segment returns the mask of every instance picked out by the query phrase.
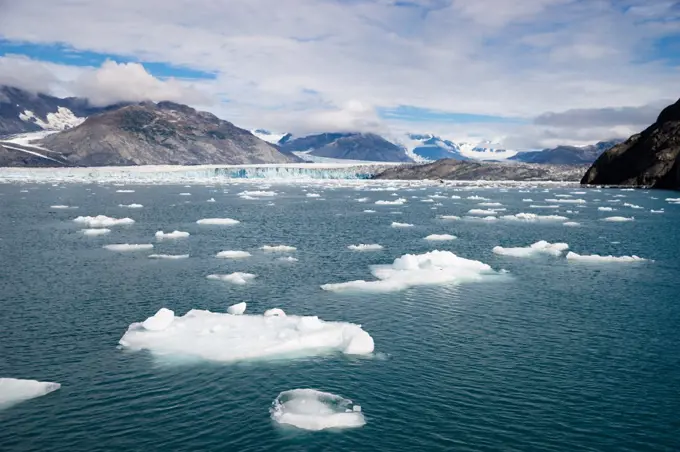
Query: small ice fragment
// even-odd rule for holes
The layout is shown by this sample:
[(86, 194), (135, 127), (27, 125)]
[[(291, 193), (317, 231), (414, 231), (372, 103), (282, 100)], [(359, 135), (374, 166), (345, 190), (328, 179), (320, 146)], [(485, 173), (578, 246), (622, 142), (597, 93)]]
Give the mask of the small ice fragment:
[(245, 251), (229, 250), (225, 250), (227, 251), (222, 251), (216, 254), (215, 256), (216, 258), (231, 259), (239, 259), (246, 258), (251, 256), (251, 253)]
[(174, 239), (185, 238), (190, 236), (190, 232), (185, 232), (176, 230), (172, 232), (165, 233), (162, 231), (158, 231), (155, 233), (155, 237), (160, 240), (165, 239)]
[(391, 225), (392, 228), (409, 228), (414, 226), (413, 224), (396, 222), (392, 222)]
[(382, 250), (384, 246), (377, 244), (360, 244), (358, 245), (350, 245), (349, 244), (348, 249), (355, 251), (373, 251)]
[(432, 234), (425, 237), (424, 240), (433, 241), (448, 241), (456, 239), (456, 236), (448, 234)]
[(87, 229), (83, 229), (79, 232), (87, 236), (98, 236), (108, 234), (112, 231), (111, 230), (106, 228), (91, 228)]
[(77, 223), (81, 223), (86, 224), (92, 228), (105, 227), (120, 225), (127, 225), (135, 223), (134, 219), (126, 218), (118, 219), (101, 215), (91, 217), (93, 216), (80, 216), (72, 220)]
[(200, 225), (233, 225), (238, 224), (241, 222), (235, 219), (225, 218), (207, 218), (205, 219), (199, 219), (196, 223)]
[(246, 302), (239, 302), (241, 303), (234, 304), (228, 307), (226, 312), (232, 315), (242, 315), (245, 313), (247, 305)]
[(278, 308), (272, 308), (267, 310), (263, 313), (264, 317), (286, 317), (286, 314), (282, 309)]
[(0, 378), (0, 409), (8, 408), (16, 404), (38, 397), (42, 396), (57, 390), (62, 386), (59, 383), (49, 382), (42, 382), (34, 380), (30, 380), (10, 378)]
[(297, 248), (293, 246), (283, 245), (265, 245), (260, 248), (260, 249), (266, 252), (291, 252), (296, 251)]
[(152, 259), (171, 260), (176, 260), (189, 258), (191, 256), (188, 254), (175, 255), (165, 254), (152, 254), (148, 256), (148, 257)]
[(301, 429), (311, 431), (320, 431), (328, 429), (341, 429), (362, 427), (366, 422), (359, 406), (353, 405), (351, 400), (345, 399), (337, 395), (312, 389), (294, 389), (280, 393), (273, 403), (270, 412), (271, 418), (279, 424), (292, 426)]
[(120, 252), (135, 251), (139, 251), (148, 250), (153, 248), (153, 244), (130, 244), (127, 243), (123, 244), (114, 244), (104, 245), (103, 248), (112, 251)]

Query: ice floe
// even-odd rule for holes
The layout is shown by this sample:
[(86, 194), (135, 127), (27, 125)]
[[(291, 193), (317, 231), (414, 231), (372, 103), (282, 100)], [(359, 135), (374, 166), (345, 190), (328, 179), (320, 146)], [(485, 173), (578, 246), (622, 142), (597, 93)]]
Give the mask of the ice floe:
[(470, 215), (483, 216), (491, 216), (496, 215), (496, 211), (494, 210), (476, 209), (472, 209), (468, 211), (469, 216)]
[(147, 350), (157, 355), (170, 355), (225, 362), (258, 359), (275, 359), (322, 355), (335, 352), (361, 355), (373, 353), (374, 347), (373, 338), (357, 324), (325, 321), (315, 316), (285, 315), (282, 310), (268, 311), (270, 315), (235, 315), (194, 309), (179, 318), (170, 310), (163, 310), (151, 317), (151, 329), (145, 327), (147, 321), (131, 324), (119, 342), (121, 346), (134, 350)]
[(565, 243), (552, 243), (542, 240), (525, 247), (505, 247), (497, 246), (492, 249), (493, 253), (501, 255), (516, 257), (529, 257), (541, 254), (546, 254), (554, 256), (560, 256), (562, 252), (568, 249), (569, 245)]
[(277, 195), (277, 193), (273, 191), (264, 191), (259, 190), (255, 191), (244, 191), (239, 193), (239, 196), (246, 199), (251, 198), (249, 199), (258, 198), (266, 198), (273, 197)]
[(143, 208), (143, 205), (141, 204), (133, 203), (131, 204), (126, 204), (128, 205), (123, 204), (119, 204), (118, 207), (127, 208), (131, 208), (135, 209), (139, 208)]
[(180, 231), (176, 230), (171, 232), (166, 233), (162, 231), (158, 231), (155, 233), (155, 237), (160, 240), (165, 239), (174, 239), (185, 238), (190, 236), (189, 232)]
[(404, 198), (399, 198), (393, 201), (385, 200), (379, 200), (374, 203), (377, 205), (402, 205), (406, 203), (408, 201)]
[(243, 272), (236, 272), (229, 274), (212, 274), (207, 276), (207, 279), (216, 280), (227, 282), (239, 285), (243, 285), (255, 278), (256, 276), (255, 274)]
[(261, 247), (260, 248), (260, 249), (266, 252), (291, 252), (296, 251), (297, 248), (293, 246), (283, 245), (265, 245)]
[(424, 240), (433, 241), (448, 241), (456, 239), (456, 236), (448, 234), (432, 234), (425, 237)]
[(153, 248), (153, 244), (132, 244), (127, 243), (123, 244), (114, 244), (104, 245), (103, 248), (112, 251), (121, 252), (136, 251), (140, 251), (149, 250)]
[(498, 274), (490, 266), (481, 262), (462, 258), (451, 252), (435, 250), (427, 253), (417, 255), (407, 254), (395, 259), (392, 264), (370, 266), (371, 273), (378, 280), (372, 281), (358, 280), (341, 283), (324, 284), (320, 287), (324, 290), (338, 292), (349, 291), (386, 292), (403, 290), (413, 286), (430, 285), (455, 284), (482, 280), (485, 276)]
[(135, 191), (136, 190), (126, 189), (120, 189), (115, 191), (117, 192), (115, 193), (134, 193)]
[(279, 261), (290, 262), (297, 262), (298, 260), (297, 258), (290, 256), (285, 256), (287, 257), (282, 257), (278, 258)]
[(443, 220), (460, 220), (461, 218), (461, 217), (453, 215), (442, 215), (438, 217)]
[(581, 225), (580, 223), (571, 221), (567, 221), (569, 222), (564, 222), (563, 225), (569, 227), (577, 227)]
[(233, 225), (238, 224), (241, 222), (235, 219), (227, 218), (207, 218), (205, 219), (200, 219), (195, 223), (202, 225)]
[(188, 254), (181, 254), (177, 255), (169, 254), (152, 254), (148, 256), (148, 257), (152, 259), (171, 260), (176, 260), (189, 258), (191, 256)]
[(273, 316), (286, 317), (286, 314), (282, 309), (278, 308), (271, 308), (264, 311), (264, 317), (271, 317)]
[(241, 303), (234, 304), (228, 307), (227, 309), (227, 313), (233, 315), (242, 315), (245, 313), (247, 305), (246, 302), (239, 302)]
[(530, 213), (517, 213), (519, 214), (502, 216), (500, 217), (502, 220), (515, 221), (534, 222), (545, 221), (565, 221), (569, 219), (563, 216), (555, 215), (541, 215)]
[(598, 207), (598, 211), (602, 211), (609, 212), (616, 210), (617, 209), (613, 209), (615, 208), (604, 206), (600, 206), (602, 207)]
[(75, 209), (79, 208), (77, 206), (59, 205), (51, 205), (50, 208), (53, 209), (61, 210), (64, 209)]
[(74, 219), (73, 222), (79, 223), (86, 224), (92, 228), (108, 227), (120, 225), (129, 225), (135, 223), (134, 219), (128, 218), (123, 218), (119, 219), (101, 215), (96, 216), (80, 216)]
[(620, 256), (618, 257), (610, 255), (606, 256), (596, 255), (598, 254), (588, 255), (580, 255), (573, 252), (569, 252), (566, 257), (569, 261), (575, 261), (593, 263), (608, 263), (613, 262), (627, 263), (644, 262), (649, 260), (634, 255), (630, 256)]
[(651, 208), (650, 213), (659, 214), (666, 212), (663, 210), (665, 209), (656, 210), (652, 209)]
[(80, 230), (81, 233), (87, 236), (98, 236), (108, 234), (112, 231), (111, 230), (107, 228), (87, 228), (89, 229), (84, 229)]
[(185, 192), (181, 193), (179, 193), (179, 196), (191, 196), (191, 193)]
[(413, 224), (396, 222), (392, 222), (391, 225), (392, 228), (409, 228), (414, 226)]
[(334, 394), (311, 389), (294, 389), (281, 392), (274, 401), (270, 410), (271, 418), (280, 425), (292, 426), (301, 429), (311, 431), (319, 431), (329, 429), (338, 429), (355, 428), (363, 426), (366, 422), (360, 406), (354, 404), (350, 400)]
[(219, 252), (215, 256), (216, 258), (231, 259), (241, 259), (246, 258), (251, 256), (251, 253), (246, 251), (234, 250), (228, 250)]
[(482, 202), (477, 204), (477, 205), (483, 207), (502, 207), (503, 205), (502, 203), (496, 202)]
[(580, 204), (584, 204), (588, 202), (587, 201), (583, 199), (563, 199), (565, 198), (559, 199), (552, 198), (550, 199), (545, 199), (545, 202), (562, 203)]
[(611, 222), (625, 222), (634, 221), (634, 217), (633, 217), (613, 216), (611, 217), (607, 217), (601, 220)]
[(382, 250), (384, 246), (377, 244), (359, 244), (357, 245), (350, 245), (349, 244), (348, 249), (355, 251), (373, 251)]
[(623, 206), (635, 209), (644, 209), (644, 207), (637, 205), (629, 203), (624, 203)]
[(367, 209), (362, 211), (365, 213), (374, 213), (377, 211), (373, 210)]
[(43, 382), (32, 380), (9, 378), (0, 378), (0, 409), (4, 409), (24, 401), (42, 396), (57, 390), (62, 386), (59, 383), (49, 382)]

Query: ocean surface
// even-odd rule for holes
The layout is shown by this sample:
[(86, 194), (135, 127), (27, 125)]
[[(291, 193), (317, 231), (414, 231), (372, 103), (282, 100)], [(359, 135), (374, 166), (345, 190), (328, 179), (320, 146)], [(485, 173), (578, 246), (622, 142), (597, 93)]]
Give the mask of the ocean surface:
[[(59, 390), (0, 411), (0, 451), (679, 451), (680, 443), (680, 206), (665, 201), (679, 196), (673, 192), (565, 187), (472, 187), (360, 185), (231, 184), (218, 186), (57, 184), (0, 184), (0, 376), (62, 383)], [(375, 340), (375, 353), (365, 357), (337, 355), (230, 363), (175, 359), (120, 348), (118, 342), (130, 324), (142, 321), (164, 306), (181, 315), (194, 308), (220, 312), (240, 301), (248, 302), (247, 313), (258, 314), (276, 306), (289, 313), (360, 324)], [(388, 264), (405, 253), (419, 254), (444, 249), (508, 273), (476, 282), (420, 286), (384, 293), (323, 291), (320, 285), (372, 278), (369, 265)], [(308, 387), (340, 395), (361, 405), (367, 424), (360, 428), (315, 432), (280, 426), (270, 418), (269, 409), (280, 391)], [(523, 247), (538, 241), (566, 242), (575, 253), (643, 257), (649, 261), (587, 263), (550, 255), (520, 258), (493, 254), (493, 246)], [(97, 214), (135, 219), (133, 225), (112, 227), (108, 236), (84, 237), (74, 217)], [(528, 222), (499, 219), (520, 212), (564, 216), (579, 226), (564, 226), (565, 220)], [(251, 272), (258, 276), (243, 286), (206, 279), (208, 273)], [(494, 220), (442, 220), (439, 215), (466, 216), (470, 209), (503, 208)], [(260, 249), (261, 245), (295, 245), (297, 262), (284, 262)], [(119, 253), (101, 248), (110, 243), (153, 243), (154, 250)], [(187, 239), (157, 242), (153, 235), (157, 230), (190, 232)], [(213, 217), (239, 219), (235, 226), (198, 226), (196, 220)], [(213, 257), (220, 250), (251, 251), (251, 258), (230, 261)], [(238, 192), (263, 189), (278, 192), (271, 198), (243, 199)], [(149, 260), (149, 253), (190, 254), (187, 260)], [(348, 244), (382, 244), (381, 251), (353, 252)], [(458, 239), (436, 243), (422, 239), (431, 234), (454, 234)], [(376, 200), (408, 199), (404, 205), (375, 205)], [(605, 222), (605, 216), (635, 217), (629, 222)], [(410, 228), (391, 228), (394, 221), (413, 224)], [(78, 206), (74, 209), (51, 209), (52, 205)], [(482, 202), (502, 203), (496, 207), (478, 206)], [(565, 203), (564, 199), (583, 199), (585, 203)], [(614, 207), (612, 213), (597, 210), (601, 206)], [(133, 202), (144, 208), (118, 207)], [(559, 205), (551, 208), (534, 208), (530, 205)]]

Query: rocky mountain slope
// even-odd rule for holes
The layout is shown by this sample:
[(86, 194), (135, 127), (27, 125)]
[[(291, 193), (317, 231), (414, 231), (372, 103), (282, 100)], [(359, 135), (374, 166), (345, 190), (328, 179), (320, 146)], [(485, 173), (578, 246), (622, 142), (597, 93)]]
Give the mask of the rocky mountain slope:
[(374, 177), (377, 179), (417, 180), (428, 179), (457, 180), (485, 180), (496, 181), (503, 180), (524, 181), (539, 180), (562, 181), (578, 181), (587, 166), (511, 163), (497, 162), (462, 161), (454, 159), (446, 159), (422, 165), (407, 165), (390, 168)]
[(640, 133), (632, 136), (624, 142), (615, 146), (602, 154), (587, 171), (581, 182), (587, 184), (646, 186), (669, 189), (680, 189), (680, 100), (674, 104), (666, 107), (659, 115), (656, 122)]
[(324, 133), (297, 138), (293, 138), (279, 143), (281, 151), (294, 153), (304, 159), (309, 156), (337, 159), (358, 160), (380, 162), (411, 162), (404, 149), (392, 143), (377, 135), (369, 133)]
[(548, 148), (540, 151), (522, 152), (508, 159), (509, 160), (530, 163), (564, 164), (569, 165), (581, 165), (592, 164), (603, 152), (621, 142), (623, 140), (612, 140), (608, 141), (603, 141), (587, 146), (558, 146), (554, 148)]

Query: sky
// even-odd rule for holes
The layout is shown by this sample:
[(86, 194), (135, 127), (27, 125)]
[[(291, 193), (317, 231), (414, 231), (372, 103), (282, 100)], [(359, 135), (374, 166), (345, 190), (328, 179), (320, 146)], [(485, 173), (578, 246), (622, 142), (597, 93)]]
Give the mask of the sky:
[(510, 149), (527, 150), (566, 144), (582, 144), (635, 134), (653, 122), (662, 108), (680, 98), (680, 0), (123, 0), (0, 0), (0, 82), (37, 92), (87, 97), (94, 104), (103, 105), (119, 101), (174, 100), (215, 114), (241, 127), (303, 134), (338, 131), (376, 132), (394, 140), (406, 133), (430, 133), (462, 142), (490, 140)]

